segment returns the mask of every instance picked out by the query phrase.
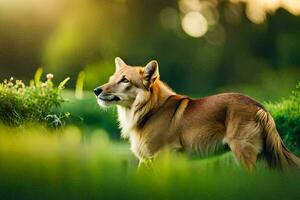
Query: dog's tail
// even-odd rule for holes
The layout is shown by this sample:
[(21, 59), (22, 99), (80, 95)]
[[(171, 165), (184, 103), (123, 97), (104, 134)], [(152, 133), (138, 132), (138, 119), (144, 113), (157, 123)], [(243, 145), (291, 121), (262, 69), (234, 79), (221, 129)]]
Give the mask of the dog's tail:
[(266, 111), (262, 109), (260, 109), (257, 113), (257, 117), (263, 127), (264, 147), (263, 154), (267, 161), (268, 165), (272, 168), (280, 168), (278, 169), (288, 170), (292, 168), (296, 168), (300, 169), (300, 158), (295, 155), (288, 150), (283, 143), (283, 142), (276, 128), (276, 126), (274, 121), (271, 115)]

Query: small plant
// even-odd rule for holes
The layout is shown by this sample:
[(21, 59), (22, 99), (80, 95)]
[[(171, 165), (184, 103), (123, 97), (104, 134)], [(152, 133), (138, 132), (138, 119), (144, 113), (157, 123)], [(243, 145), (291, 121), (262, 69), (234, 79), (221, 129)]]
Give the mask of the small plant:
[(41, 81), (42, 71), (40, 67), (35, 74), (34, 80), (31, 80), (29, 86), (27, 86), (20, 80), (16, 80), (12, 77), (8, 80), (4, 80), (4, 82), (0, 84), (0, 122), (6, 125), (13, 126), (19, 126), (27, 122), (40, 122), (45, 123), (51, 126), (53, 125), (53, 121), (50, 119), (55, 119), (56, 120), (54, 124), (58, 125), (62, 125), (62, 122), (58, 122), (59, 117), (53, 117), (52, 109), (55, 107), (59, 107), (64, 100), (61, 95), (61, 92), (64, 88), (64, 86), (70, 78), (69, 77), (64, 80), (56, 87), (52, 81), (54, 77), (53, 74), (47, 74), (45, 82)]

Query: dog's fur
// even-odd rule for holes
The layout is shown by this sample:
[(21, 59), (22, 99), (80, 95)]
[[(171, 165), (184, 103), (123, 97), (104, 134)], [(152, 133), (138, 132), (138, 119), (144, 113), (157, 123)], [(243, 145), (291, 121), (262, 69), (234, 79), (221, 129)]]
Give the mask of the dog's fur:
[(122, 133), (122, 137), (130, 140), (133, 153), (141, 160), (153, 158), (159, 152), (165, 148), (173, 149), (202, 156), (207, 155), (214, 154), (230, 149), (240, 163), (250, 169), (255, 167), (258, 155), (261, 154), (266, 159), (269, 166), (273, 168), (278, 168), (287, 169), (300, 166), (300, 159), (286, 149), (276, 129), (274, 121), (271, 116), (262, 105), (251, 98), (237, 93), (226, 93), (210, 96), (195, 100), (186, 96), (178, 95), (159, 79), (158, 64), (155, 60), (150, 62), (144, 67), (133, 67), (129, 66), (119, 58), (115, 58), (116, 72), (111, 77), (109, 82), (100, 87), (102, 92), (97, 95), (98, 103), (102, 106), (118, 105), (118, 116)]

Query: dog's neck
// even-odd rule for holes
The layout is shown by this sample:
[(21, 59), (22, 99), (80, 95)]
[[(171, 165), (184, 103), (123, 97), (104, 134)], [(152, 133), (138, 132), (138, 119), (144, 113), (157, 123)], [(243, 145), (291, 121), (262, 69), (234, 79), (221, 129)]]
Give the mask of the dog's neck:
[(171, 95), (175, 95), (176, 93), (171, 90), (168, 86), (158, 79), (153, 83), (149, 93), (149, 91), (144, 91), (140, 92), (132, 106), (129, 108), (118, 106), (118, 119), (120, 124), (119, 125), (121, 129), (121, 137), (125, 138), (129, 138), (130, 136), (130, 132), (134, 130), (137, 126), (139, 122), (139, 120), (143, 118), (146, 114), (154, 110), (159, 108)]

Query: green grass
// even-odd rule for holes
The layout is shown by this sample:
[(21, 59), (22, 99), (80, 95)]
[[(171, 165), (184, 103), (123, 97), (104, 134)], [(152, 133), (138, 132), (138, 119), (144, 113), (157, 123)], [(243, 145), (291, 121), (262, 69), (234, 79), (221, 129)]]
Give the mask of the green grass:
[(22, 129), (16, 129), (1, 127), (0, 142), (0, 199), (113, 199), (232, 199), (299, 199), (300, 195), (299, 187), (300, 173), (296, 172), (287, 174), (275, 171), (269, 171), (262, 167), (255, 172), (247, 172), (237, 167), (230, 154), (203, 160), (189, 160), (182, 155), (174, 155), (167, 152), (162, 154), (154, 164), (154, 170), (142, 170), (137, 173), (136, 162), (129, 150), (128, 145), (112, 142), (105, 132), (101, 130), (86, 135), (81, 133), (77, 127), (67, 127), (64, 131), (59, 131), (55, 134), (42, 127)]

